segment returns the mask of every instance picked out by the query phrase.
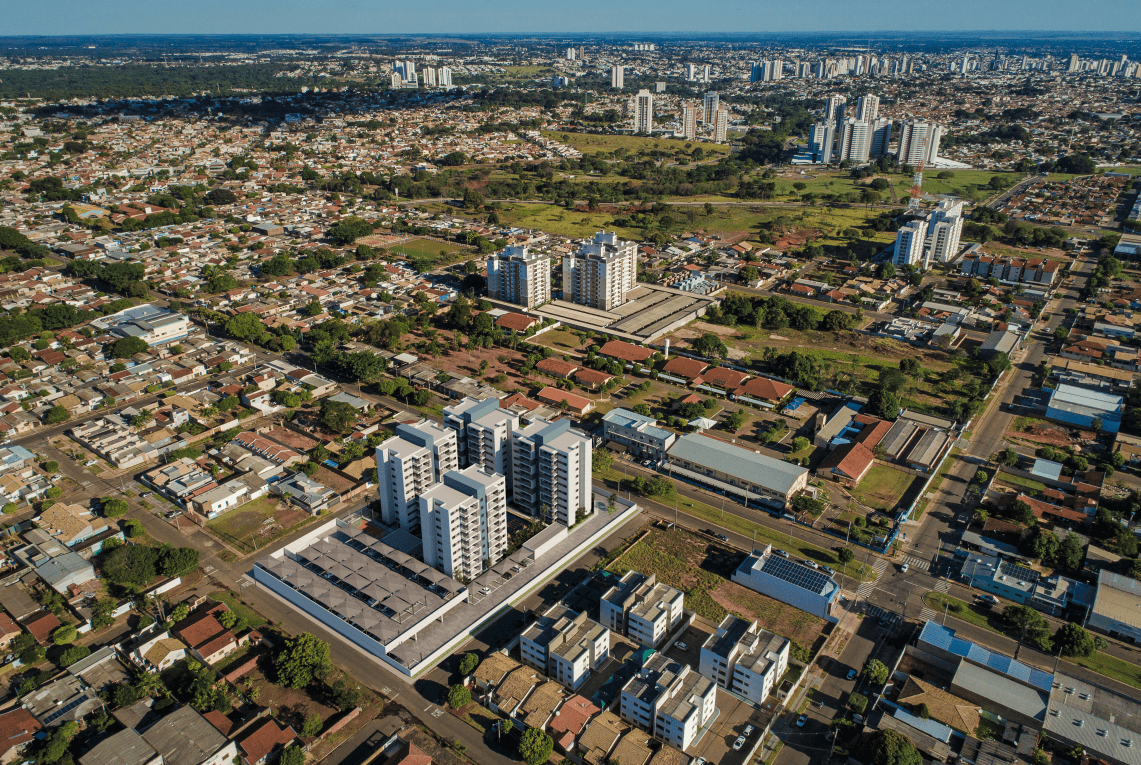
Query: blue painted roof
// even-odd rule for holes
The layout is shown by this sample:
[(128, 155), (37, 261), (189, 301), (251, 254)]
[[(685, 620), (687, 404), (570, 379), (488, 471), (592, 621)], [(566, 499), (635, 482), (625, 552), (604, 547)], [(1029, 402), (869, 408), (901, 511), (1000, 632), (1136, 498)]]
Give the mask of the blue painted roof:
[(930, 620), (926, 620), (919, 640), (941, 649), (1048, 692), (1052, 689), (1053, 674), (1030, 667), (1010, 657), (992, 652), (970, 641), (955, 636), (955, 631)]

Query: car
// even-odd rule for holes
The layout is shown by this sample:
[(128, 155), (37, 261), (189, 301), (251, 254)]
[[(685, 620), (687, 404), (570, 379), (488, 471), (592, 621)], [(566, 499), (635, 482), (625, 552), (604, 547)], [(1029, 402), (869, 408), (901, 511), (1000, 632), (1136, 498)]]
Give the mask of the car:
[(711, 536), (715, 537), (718, 535), (717, 534), (714, 530), (710, 529), (704, 529), (700, 531), (702, 532), (701, 533)]
[(719, 540), (724, 542), (728, 542), (729, 540), (727, 536), (719, 533), (714, 536)]
[(905, 563), (901, 565), (900, 569), (900, 573), (904, 573), (908, 572), (909, 568), (909, 564)]
[(978, 599), (983, 602), (992, 605), (997, 605), (1001, 602), (997, 598), (992, 595), (986, 594), (978, 595)]
[(755, 728), (751, 724), (746, 726), (742, 734), (743, 736), (748, 737), (754, 732)]
[(674, 645), (680, 650), (684, 651), (688, 649), (687, 643), (680, 641), (675, 641)]
[(819, 564), (812, 560), (807, 558), (803, 560), (803, 564), (813, 569), (818, 569), (820, 568)]
[(855, 669), (850, 669), (845, 677), (849, 681), (855, 680), (858, 674)]
[(773, 551), (775, 554), (787, 559), (790, 557), (788, 552), (782, 549), (777, 549)]
[(853, 714), (852, 718), (854, 722), (858, 723), (862, 723), (864, 719), (861, 714)]
[(802, 714), (797, 720), (796, 723), (797, 727), (804, 727), (808, 719), (807, 716)]
[(707, 761), (705, 757), (699, 757), (698, 759), (694, 761), (693, 765), (706, 765)]
[(827, 566), (822, 565), (819, 569), (829, 574), (833, 574), (835, 573), (833, 569)]
[(743, 747), (746, 742), (745, 736), (740, 736), (733, 742), (732, 749), (735, 751), (739, 751)]

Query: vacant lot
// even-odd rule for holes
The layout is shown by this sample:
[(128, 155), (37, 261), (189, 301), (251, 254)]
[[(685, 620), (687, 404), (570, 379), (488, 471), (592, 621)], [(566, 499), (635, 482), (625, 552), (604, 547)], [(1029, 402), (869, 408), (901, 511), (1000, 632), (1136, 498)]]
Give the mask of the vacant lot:
[[(574, 148), (585, 154), (593, 154), (623, 149), (630, 153), (655, 150), (679, 153), (683, 152), (687, 153), (699, 145), (707, 155), (714, 154), (721, 155), (729, 153), (729, 146), (698, 142), (690, 142), (680, 139), (654, 138), (620, 135), (597, 135), (564, 131), (541, 131), (545, 137), (558, 141)], [(692, 148), (685, 148), (688, 142)]]
[(244, 552), (254, 552), (312, 518), (299, 509), (278, 501), (276, 497), (267, 496), (241, 506), (206, 524), (207, 528), (228, 544)]
[(823, 628), (823, 621), (805, 612), (728, 581), (736, 567), (744, 560), (744, 554), (721, 547), (698, 535), (683, 530), (675, 529), (669, 531), (653, 530), (650, 535), (636, 544), (618, 561), (610, 566), (610, 570), (620, 575), (630, 570), (657, 575), (658, 580), (683, 591), (686, 597), (686, 607), (706, 618), (718, 623), (728, 612), (759, 621), (764, 627), (805, 647), (811, 647)]
[(387, 247), (388, 252), (406, 257), (410, 260), (423, 261), (430, 261), (436, 264), (447, 264), (459, 260), (473, 252), (470, 248), (455, 243), (420, 238)]
[(922, 477), (913, 475), (883, 464), (874, 464), (856, 488), (851, 491), (852, 495), (864, 505), (887, 512), (897, 507), (908, 493), (913, 483), (917, 481), (922, 482)]

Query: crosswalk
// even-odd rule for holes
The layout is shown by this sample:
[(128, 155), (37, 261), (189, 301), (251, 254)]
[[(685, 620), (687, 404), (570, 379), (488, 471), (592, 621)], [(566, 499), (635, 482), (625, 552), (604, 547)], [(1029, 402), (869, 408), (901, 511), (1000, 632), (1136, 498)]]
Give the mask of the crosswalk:
[(902, 623), (902, 617), (900, 613), (893, 612), (873, 604), (867, 603), (864, 607), (865, 612), (869, 617), (877, 619), (886, 629), (894, 629)]
[(880, 577), (888, 565), (886, 559), (881, 558), (877, 558), (872, 567), (876, 574), (873, 580), (862, 582), (857, 590), (857, 598), (862, 600), (867, 598), (873, 592)]
[(901, 562), (906, 564), (911, 568), (921, 570), (928, 570), (930, 567), (930, 561), (913, 557), (913, 556), (904, 555)]
[(933, 620), (938, 621), (940, 614), (924, 605), (920, 612), (919, 618), (922, 623), (928, 620)]
[(939, 578), (932, 590), (944, 594), (948, 592), (950, 583), (948, 579), (944, 578)]

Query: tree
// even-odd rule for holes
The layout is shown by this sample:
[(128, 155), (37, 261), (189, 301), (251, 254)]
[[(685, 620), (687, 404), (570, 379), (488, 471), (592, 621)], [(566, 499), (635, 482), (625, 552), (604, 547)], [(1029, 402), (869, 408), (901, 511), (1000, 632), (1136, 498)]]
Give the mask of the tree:
[(299, 746), (294, 745), (289, 747), (282, 751), (279, 761), (279, 765), (304, 765), (305, 759), (304, 750)]
[(18, 504), (14, 502), (8, 502), (3, 505), (2, 510), (4, 514), (9, 515), (13, 514), (17, 512), (19, 508)]
[(812, 443), (805, 437), (801, 436), (793, 439), (791, 443), (791, 452), (795, 454), (803, 451), (809, 447)]
[(738, 411), (732, 413), (726, 417), (725, 424), (727, 429), (733, 432), (739, 431), (744, 424), (744, 415)]
[(133, 589), (144, 586), (156, 576), (156, 562), (159, 554), (155, 548), (139, 545), (119, 545), (109, 551), (104, 547), (105, 552), (100, 556), (100, 567), (105, 578), (114, 583), (129, 589)]
[(901, 408), (901, 402), (899, 396), (894, 393), (888, 391), (881, 388), (873, 392), (868, 401), (868, 408), (870, 413), (885, 419), (892, 420), (897, 417)]
[(117, 518), (126, 514), (129, 509), (128, 503), (124, 500), (115, 498), (103, 498), (101, 504), (101, 508), (104, 515), (109, 518)]
[(692, 347), (697, 353), (714, 358), (721, 358), (727, 355), (728, 349), (725, 343), (721, 340), (719, 336), (713, 333), (705, 333), (699, 338), (693, 341)]
[(227, 334), (240, 341), (249, 341), (262, 336), (266, 332), (265, 327), (257, 315), (251, 312), (238, 314), (229, 320), (225, 327)]
[(1035, 516), (1031, 507), (1026, 501), (1016, 500), (1010, 504), (1009, 513), (1012, 518), (1023, 525), (1029, 525), (1033, 524), (1035, 520)]
[(53, 631), (51, 637), (54, 644), (58, 646), (68, 645), (74, 642), (78, 635), (76, 628), (71, 625), (62, 625)]
[(470, 689), (461, 684), (455, 684), (450, 687), (447, 696), (447, 705), (453, 709), (460, 709), (467, 705), (471, 700), (471, 694)]
[(319, 418), (322, 425), (332, 431), (338, 433), (347, 433), (358, 420), (357, 410), (350, 404), (346, 402), (340, 402), (326, 399), (322, 401)]
[(976, 473), (974, 479), (976, 483), (981, 484), (985, 484), (989, 477), (986, 471), (979, 469)]
[(863, 714), (867, 707), (868, 701), (867, 697), (865, 695), (852, 692), (848, 698), (848, 704), (853, 711), (858, 714)]
[(58, 660), (61, 667), (67, 667), (85, 658), (90, 655), (91, 651), (89, 647), (82, 645), (77, 645), (66, 648), (60, 655)]
[(64, 422), (70, 419), (71, 415), (69, 411), (62, 406), (56, 405), (51, 408), (44, 418), (45, 424), (56, 424)]
[(294, 688), (305, 688), (311, 683), (317, 671), (329, 666), (329, 644), (306, 632), (286, 640), (284, 645), (275, 658), (274, 663), (279, 683), (285, 687)]
[(1017, 465), (1019, 458), (1018, 452), (1011, 447), (1007, 447), (1002, 451), (997, 454), (994, 458), (995, 462), (1000, 465), (1004, 465), (1008, 466)]
[(459, 665), (459, 671), (462, 676), (470, 676), (476, 669), (480, 662), (479, 655), (473, 652), (467, 652), (462, 658)]
[(889, 669), (884, 663), (876, 659), (869, 659), (863, 669), (863, 673), (866, 679), (873, 685), (881, 685), (887, 682), (889, 675)]
[(521, 758), (529, 765), (541, 765), (548, 760), (553, 750), (553, 741), (551, 737), (539, 728), (529, 728), (521, 737), (518, 749)]
[(1071, 533), (1062, 539), (1057, 551), (1054, 561), (1056, 565), (1074, 571), (1081, 571), (1084, 554), (1084, 545), (1081, 538), (1077, 534)]
[(1066, 656), (1088, 657), (1093, 655), (1096, 649), (1093, 636), (1079, 624), (1075, 622), (1068, 622), (1060, 627), (1053, 636), (1053, 646)]
[(852, 562), (855, 556), (852, 550), (846, 547), (840, 549), (838, 556), (841, 563), (846, 565)]
[(303, 737), (311, 737), (317, 735), (320, 731), (323, 725), (323, 721), (319, 712), (311, 712), (305, 718), (299, 734)]
[(185, 575), (195, 570), (199, 563), (199, 550), (188, 547), (173, 548), (167, 547), (162, 550), (158, 563), (158, 569), (165, 576), (174, 578)]
[(111, 344), (110, 349), (110, 353), (114, 358), (125, 359), (130, 358), (136, 354), (144, 352), (149, 348), (148, 344), (140, 338), (131, 336), (118, 339)]
[(858, 760), (866, 765), (923, 765), (923, 758), (908, 738), (891, 729), (882, 729), (862, 735), (852, 749), (852, 755)]
[(59, 470), (59, 466), (58, 462), (54, 461), (48, 461), (43, 464), (44, 470), (48, 473), (54, 473)]
[(53, 486), (46, 490), (45, 495), (47, 498), (52, 499), (56, 498), (62, 495), (63, 491), (59, 486)]
[(1015, 631), (1019, 633), (1019, 640), (1029, 643), (1045, 650), (1049, 650), (1051, 637), (1049, 630), (1049, 625), (1041, 614), (1030, 606), (1018, 605), (1008, 605), (1003, 612), (1003, 617), (1009, 626)]

